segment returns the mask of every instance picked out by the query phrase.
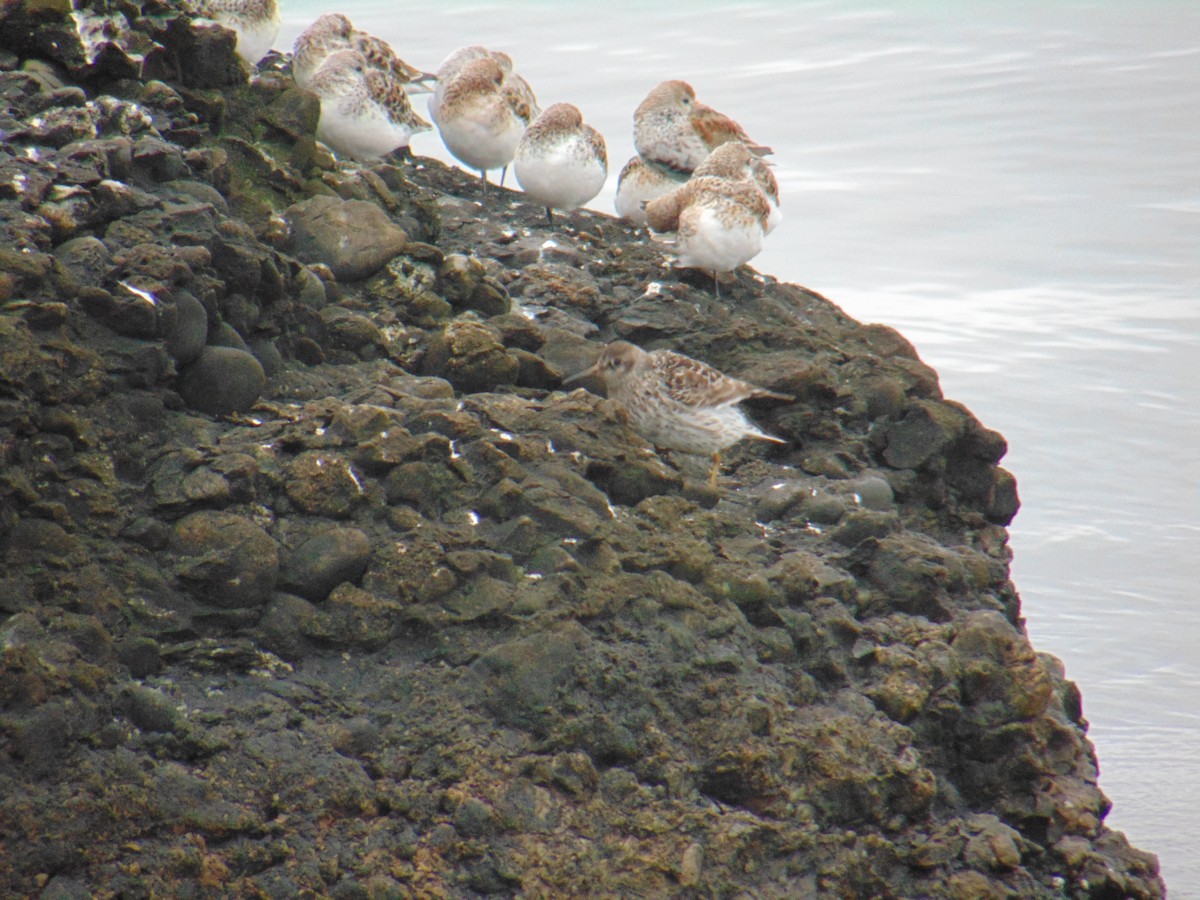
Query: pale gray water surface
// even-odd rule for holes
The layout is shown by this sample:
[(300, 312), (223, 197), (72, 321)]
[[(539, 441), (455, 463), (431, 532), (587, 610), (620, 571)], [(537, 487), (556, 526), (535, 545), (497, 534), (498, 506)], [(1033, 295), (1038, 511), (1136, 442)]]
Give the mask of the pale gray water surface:
[[(947, 396), (962, 401), (1011, 444), (1006, 464), (1018, 477), (1024, 507), (1012, 526), (1013, 573), (1035, 645), (1060, 657), (1081, 688), (1102, 768), (1101, 785), (1115, 805), (1108, 823), (1160, 857), (1172, 897), (1200, 897), (1200, 652), (1200, 608), (1194, 587), (1200, 580), (1200, 90), (1200, 5), (1193, 2), (849, 2), (686, 2), (581, 4), (444, 0), (435, 5), (285, 0), (281, 50), (320, 12), (339, 11), (390, 42), (405, 60), (431, 70), (455, 47), (478, 42), (509, 51), (543, 103), (573, 101), (608, 140), (611, 179), (593, 208), (611, 212), (617, 172), (632, 153), (631, 112), (649, 89), (667, 77), (690, 80), (701, 100), (735, 117), (757, 141), (773, 146), (786, 217), (753, 266), (821, 292), (860, 320), (885, 322), (901, 330), (939, 373)], [(414, 152), (450, 160), (435, 133), (414, 138)]]

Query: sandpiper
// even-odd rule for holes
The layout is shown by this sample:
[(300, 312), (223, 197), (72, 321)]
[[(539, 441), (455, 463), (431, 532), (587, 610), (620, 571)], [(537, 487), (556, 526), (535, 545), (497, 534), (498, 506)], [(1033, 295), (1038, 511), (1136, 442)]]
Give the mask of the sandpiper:
[(429, 104), (430, 113), (448, 150), (460, 161), (479, 172), (486, 186), (488, 170), (498, 168), (506, 170), (527, 127), (537, 114), (536, 100), (524, 79), (504, 67), (504, 60), (511, 64), (506, 54), (497, 54), (484, 50), (480, 55), (471, 54), (464, 59), (460, 50), (451, 55), (439, 69), (437, 86)]
[(237, 37), (236, 52), (249, 66), (255, 66), (267, 53), (278, 35), (281, 25), (280, 9), (276, 0), (200, 0), (194, 5), (199, 14), (236, 33)]
[(609, 397), (624, 408), (635, 431), (647, 440), (661, 447), (691, 454), (711, 455), (710, 481), (715, 485), (719, 472), (721, 452), (744, 438), (751, 438), (783, 444), (788, 442), (762, 431), (748, 419), (738, 404), (747, 399), (760, 398), (790, 401), (795, 398), (733, 378), (706, 364), (682, 354), (662, 349), (648, 352), (628, 342), (616, 341), (606, 346), (594, 365), (566, 379), (565, 384), (594, 374), (604, 382)]
[(433, 81), (435, 76), (408, 64), (399, 58), (387, 42), (355, 27), (349, 18), (342, 14), (330, 13), (319, 17), (301, 33), (294, 44), (292, 66), (293, 77), (298, 87), (307, 88), (318, 70), (329, 55), (338, 50), (345, 49), (357, 50), (372, 66), (386, 71), (396, 83), (407, 86), (408, 90), (430, 90), (428, 83)]
[(545, 206), (549, 223), (553, 225), (553, 210), (570, 211), (588, 202), (601, 191), (607, 176), (607, 153), (604, 139), (596, 129), (584, 123), (580, 110), (569, 103), (556, 103), (545, 110), (527, 128), (516, 149), (513, 164), (517, 180), (524, 192)]
[(386, 70), (375, 67), (358, 50), (342, 49), (331, 53), (310, 80), (309, 89), (320, 98), (322, 108), (316, 136), (339, 154), (362, 160), (377, 158), (408, 144), (414, 134), (430, 130), (432, 126), (415, 113), (402, 86), (394, 81)]
[(770, 202), (754, 180), (740, 181), (710, 175), (693, 178), (673, 192), (648, 202), (645, 211), (649, 228), (661, 234), (674, 233), (675, 267), (703, 269), (713, 274), (715, 294), (720, 295), (718, 273), (732, 271), (760, 253), (771, 210)]
[(508, 95), (514, 103), (523, 104), (530, 108), (530, 122), (537, 117), (541, 111), (531, 87), (523, 77), (515, 72), (511, 56), (503, 51), (495, 51), (479, 45), (471, 45), (454, 50), (440, 65), (437, 74), (437, 85), (434, 90), (434, 95), (429, 102), (430, 110), (433, 115), (437, 115), (436, 109), (444, 99), (445, 85), (451, 82), (467, 63), (473, 60), (487, 58), (494, 59), (504, 72), (504, 93)]
[(653, 89), (636, 109), (634, 116), (634, 142), (638, 152), (647, 162), (683, 175), (688, 175), (705, 160), (711, 151), (729, 141), (741, 141), (759, 155), (771, 154), (770, 148), (754, 143), (736, 121), (697, 101), (692, 85), (680, 80), (664, 81)]

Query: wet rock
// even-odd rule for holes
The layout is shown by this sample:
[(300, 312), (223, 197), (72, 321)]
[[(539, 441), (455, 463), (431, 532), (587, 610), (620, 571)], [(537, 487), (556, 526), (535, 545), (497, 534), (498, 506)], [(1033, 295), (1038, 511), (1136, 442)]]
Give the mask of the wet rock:
[(171, 48), (189, 63), (181, 74), (185, 83), (190, 87), (202, 89), (226, 87), (243, 83), (247, 77), (235, 51), (236, 35), (227, 29), (220, 28), (189, 26), (177, 21), (170, 30)]
[(496, 332), (482, 324), (469, 321), (457, 321), (451, 323), (432, 337), (422, 363), (422, 374), (442, 376), (459, 390), (468, 392), (493, 390), (503, 385), (515, 383), (520, 373), (520, 362), (507, 353)]
[(142, 339), (156, 338), (160, 332), (157, 311), (157, 301), (153, 294), (129, 283), (117, 283), (115, 293), (97, 287), (81, 287), (76, 295), (83, 309), (119, 334)]
[(95, 731), (99, 724), (95, 705), (68, 698), (59, 698), (41, 704), (26, 715), (14, 718), (4, 717), (4, 723), (13, 740), (13, 751), (35, 774), (48, 775), (60, 767), (71, 752), (77, 740)]
[(456, 620), (470, 622), (497, 616), (508, 610), (514, 603), (514, 593), (512, 584), (489, 576), (479, 576), (469, 580), (451, 595), (441, 600), (441, 604)]
[(157, 641), (148, 637), (131, 637), (121, 643), (117, 651), (118, 661), (128, 669), (132, 677), (139, 679), (155, 674), (160, 670), (162, 663), (160, 650)]
[(865, 508), (878, 511), (889, 511), (895, 508), (895, 502), (894, 493), (889, 483), (884, 479), (877, 476), (866, 475), (851, 482), (849, 486), (857, 496), (858, 502)]
[(583, 752), (569, 752), (556, 755), (552, 763), (551, 774), (555, 785), (575, 797), (586, 797), (592, 794), (598, 787), (599, 776), (591, 759)]
[(288, 476), (286, 486), (287, 495), (298, 508), (309, 514), (337, 518), (346, 518), (364, 498), (364, 485), (348, 462), (339, 456), (321, 451), (309, 451), (297, 457), (288, 467)]
[(56, 175), (54, 169), (43, 162), (27, 159), (11, 158), (0, 162), (0, 177), (3, 185), (0, 189), (0, 197), (19, 202), (24, 209), (33, 209), (38, 207), (48, 193)]
[(371, 557), (370, 539), (361, 530), (350, 528), (334, 528), (312, 536), (301, 544), (292, 552), (281, 573), (281, 586), (310, 601), (321, 601), (340, 583), (358, 581), (366, 569)]
[(45, 114), (34, 119), (16, 136), (34, 144), (59, 148), (75, 142), (96, 138), (99, 134), (95, 118), (88, 109), (77, 107), (49, 109)]
[[(866, 610), (876, 612), (898, 610), (925, 617), (933, 621), (946, 621), (950, 616), (950, 594), (963, 588), (967, 573), (959, 557), (929, 540), (916, 535), (890, 533), (878, 539), (870, 535), (856, 549), (859, 554), (855, 561), (855, 571), (862, 571), (879, 594), (867, 603)], [(894, 514), (873, 513), (868, 521), (878, 516), (886, 532), (894, 531)]]
[(552, 792), (523, 777), (513, 781), (497, 804), (497, 810), (505, 826), (510, 830), (540, 834), (550, 834), (561, 819), (560, 805)]
[(985, 728), (1038, 715), (1047, 707), (1053, 693), (1051, 679), (1027, 639), (998, 613), (993, 611), (978, 611), (968, 615), (961, 624), (951, 645), (959, 661), (964, 702), (969, 704), (973, 720), (981, 727)]
[(969, 824), (975, 832), (968, 841), (964, 853), (964, 859), (974, 867), (1000, 872), (1017, 868), (1021, 862), (1021, 836), (1016, 830), (1002, 823), (997, 817), (989, 815), (980, 815), (971, 817)]
[(389, 503), (407, 503), (429, 514), (436, 514), (449, 509), (461, 507), (465, 484), (462, 474), (455, 468), (436, 462), (417, 461), (402, 464), (391, 470), (384, 481), (384, 490)]
[(831, 530), (830, 538), (848, 547), (854, 547), (869, 539), (881, 539), (901, 528), (899, 516), (892, 512), (880, 512), (864, 509), (851, 511), (839, 519), (837, 527)]
[(160, 304), (159, 312), (162, 332), (166, 349), (178, 366), (187, 366), (198, 358), (203, 350), (208, 337), (208, 317), (204, 306), (190, 293), (179, 291), (170, 300)]
[(266, 376), (262, 366), (255, 357), (246, 351), (227, 347), (206, 346), (196, 359), (181, 372), (178, 386), (180, 394), (188, 405), (197, 410), (214, 416), (227, 415), (248, 410), (255, 404), (266, 386)]
[(211, 605), (226, 608), (262, 605), (270, 599), (279, 575), (279, 553), (275, 541), (258, 526), (244, 517), (225, 512), (201, 511), (186, 516), (176, 524), (170, 545), (178, 578), (194, 590), (200, 599)]
[(987, 504), (985, 508), (985, 513), (989, 521), (1001, 525), (1008, 526), (1020, 508), (1020, 504), (1015, 477), (1005, 469), (997, 467), (993, 471), (994, 481), (991, 489), (987, 496)]
[(931, 699), (938, 692), (942, 704), (948, 705), (960, 699), (959, 691), (945, 687), (955, 683), (959, 674), (958, 661), (947, 644), (937, 640), (928, 640), (913, 648), (895, 644), (876, 645), (865, 641), (868, 654), (858, 658), (868, 665), (871, 683), (866, 692), (879, 709), (897, 722), (908, 723), (930, 708)]
[(286, 660), (295, 661), (304, 658), (313, 648), (309, 639), (310, 635), (320, 635), (324, 633), (315, 607), (308, 601), (290, 594), (277, 594), (267, 606), (257, 626), (258, 638), (264, 648)]
[(171, 699), (156, 689), (139, 685), (129, 685), (120, 691), (115, 702), (116, 709), (141, 730), (151, 732), (175, 732), (186, 727), (185, 720)]
[(107, 246), (97, 238), (92, 236), (76, 237), (64, 242), (55, 248), (54, 256), (63, 265), (83, 284), (96, 284), (108, 271), (112, 262), (112, 255)]
[(541, 525), (543, 529), (574, 539), (593, 537), (607, 513), (607, 498), (583, 479), (568, 472), (548, 472), (533, 475), (521, 483), (516, 498), (516, 509)]
[(207, 340), (210, 346), (217, 347), (222, 347), (235, 349), (245, 353), (249, 353), (249, 348), (245, 341), (235, 328), (227, 322), (222, 322), (210, 330)]
[(377, 205), (365, 201), (340, 199), (326, 196), (317, 196), (293, 206), (287, 210), (286, 217), (291, 227), (289, 250), (304, 262), (325, 264), (340, 281), (353, 281), (367, 278), (377, 272), (404, 249), (408, 236)]
[(347, 583), (342, 583), (333, 589), (327, 598), (316, 609), (315, 618), (306, 624), (305, 636), (322, 645), (344, 648), (376, 650), (387, 645), (400, 627), (398, 614), (401, 609), (400, 603), (382, 598)]
[(157, 182), (167, 182), (188, 177), (191, 173), (180, 148), (154, 136), (144, 135), (135, 140), (132, 150), (133, 173)]
[(279, 129), (298, 141), (314, 134), (318, 125), (320, 116), (320, 102), (311, 92), (300, 89), (292, 84), (285, 88), (270, 103), (265, 117), (272, 127)]
[(882, 445), (882, 456), (887, 463), (896, 468), (918, 468), (933, 459), (962, 434), (965, 427), (964, 418), (958, 410), (946, 404), (921, 400), (911, 405), (900, 420), (883, 427), (878, 438)]
[(105, 179), (99, 183), (93, 191), (92, 198), (95, 204), (95, 212), (99, 219), (111, 220), (146, 210), (159, 209), (163, 204), (161, 199), (136, 187), (111, 179)]
[(499, 721), (509, 725), (542, 731), (551, 723), (560, 692), (568, 688), (571, 682), (570, 675), (581, 654), (581, 633), (538, 633), (500, 645), (481, 656), (471, 667), (473, 692), (485, 708)]
[(453, 315), (453, 307), (439, 292), (439, 281), (436, 268), (430, 263), (415, 259), (406, 254), (393, 258), (370, 283), (371, 294), (385, 301), (408, 321), (428, 327)]
[(10, 562), (38, 560), (53, 565), (64, 566), (80, 560), (83, 554), (83, 546), (77, 537), (73, 536), (57, 523), (37, 518), (22, 518), (14, 524), (8, 537), (7, 556)]
[(381, 351), (386, 345), (386, 340), (378, 326), (368, 318), (338, 307), (325, 307), (320, 314), (327, 330), (329, 346), (349, 351), (364, 359), (372, 359), (378, 357)]

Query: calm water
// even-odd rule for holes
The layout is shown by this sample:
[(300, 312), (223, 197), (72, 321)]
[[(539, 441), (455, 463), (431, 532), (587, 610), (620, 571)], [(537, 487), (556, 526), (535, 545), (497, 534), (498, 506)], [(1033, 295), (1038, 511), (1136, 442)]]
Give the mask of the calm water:
[[(391, 42), (404, 59), (431, 70), (458, 45), (481, 43), (509, 51), (543, 103), (573, 101), (608, 140), (611, 175), (594, 208), (611, 212), (616, 173), (632, 153), (631, 112), (651, 86), (668, 77), (690, 80), (702, 101), (734, 116), (756, 140), (773, 146), (786, 216), (754, 266), (825, 294), (857, 318), (898, 327), (940, 373), (944, 390), (1007, 438), (1024, 505), (1012, 528), (1013, 573), (1035, 645), (1060, 657), (1081, 686), (1102, 768), (1101, 786), (1116, 805), (1107, 822), (1159, 856), (1173, 897), (1200, 897), (1200, 655), (1194, 648), (1200, 636), (1200, 461), (1200, 5), (1193, 2), (849, 2), (659, 2), (651, 13), (640, 3), (438, 2), (435, 11), (413, 4), (286, 0), (282, 49), (320, 12), (340, 11)], [(414, 152), (448, 159), (435, 133), (414, 139)]]

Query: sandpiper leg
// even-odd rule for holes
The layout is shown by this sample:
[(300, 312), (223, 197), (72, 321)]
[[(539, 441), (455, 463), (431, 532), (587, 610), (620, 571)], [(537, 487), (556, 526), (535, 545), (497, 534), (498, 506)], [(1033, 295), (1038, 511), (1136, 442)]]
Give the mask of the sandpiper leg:
[(550, 226), (554, 226), (554, 221), (552, 208), (547, 205), (546, 210), (547, 219)]
[(507, 165), (502, 167), (501, 176), (499, 182), (499, 186), (503, 188), (507, 170)]
[(712, 464), (710, 472), (710, 484), (715, 487), (717, 485), (718, 481), (720, 466), (720, 452), (716, 452), (712, 454)]

